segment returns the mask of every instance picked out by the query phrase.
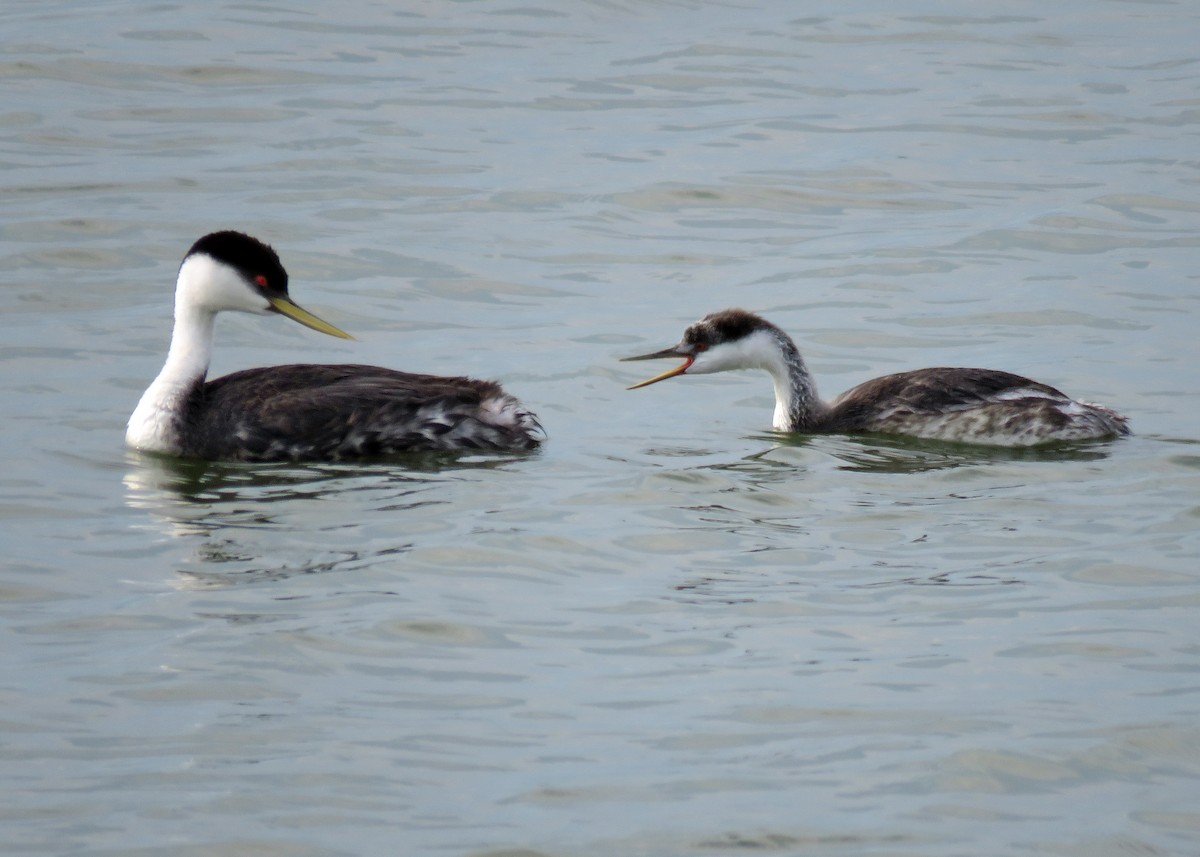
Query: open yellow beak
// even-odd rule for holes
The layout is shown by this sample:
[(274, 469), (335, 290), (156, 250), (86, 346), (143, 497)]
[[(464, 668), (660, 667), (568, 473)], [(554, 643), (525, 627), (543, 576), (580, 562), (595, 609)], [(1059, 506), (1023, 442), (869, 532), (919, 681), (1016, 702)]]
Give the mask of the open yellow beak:
[(285, 295), (266, 296), (273, 309), (283, 315), (310, 328), (329, 335), (346, 339), (354, 339), (354, 337), (331, 324), (319, 318), (298, 305)]
[(648, 379), (628, 387), (627, 390), (633, 390), (653, 384), (671, 377), (684, 374), (694, 361), (695, 355), (681, 350), (681, 346), (672, 346), (660, 351), (621, 359), (625, 362), (680, 357), (684, 359), (683, 363)]

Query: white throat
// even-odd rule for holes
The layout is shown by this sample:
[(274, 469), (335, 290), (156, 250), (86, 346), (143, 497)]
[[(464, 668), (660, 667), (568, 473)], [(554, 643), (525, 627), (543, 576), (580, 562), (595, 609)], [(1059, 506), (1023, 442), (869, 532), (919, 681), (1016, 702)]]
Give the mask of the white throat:
[(818, 398), (813, 381), (796, 347), (786, 335), (779, 331), (760, 329), (736, 341), (722, 343), (698, 355), (687, 374), (701, 374), (736, 369), (763, 369), (771, 376), (776, 400), (772, 424), (773, 428), (780, 431), (794, 431), (805, 427), (809, 420), (815, 419), (826, 407)]
[(144, 393), (127, 424), (126, 442), (128, 446), (146, 451), (177, 452), (180, 423), (188, 396), (198, 381), (205, 379), (211, 359), (216, 308), (212, 306), (213, 284), (237, 275), (227, 266), (217, 263), (206, 255), (189, 256), (180, 268), (176, 288), (173, 331), (167, 358), (160, 372)]

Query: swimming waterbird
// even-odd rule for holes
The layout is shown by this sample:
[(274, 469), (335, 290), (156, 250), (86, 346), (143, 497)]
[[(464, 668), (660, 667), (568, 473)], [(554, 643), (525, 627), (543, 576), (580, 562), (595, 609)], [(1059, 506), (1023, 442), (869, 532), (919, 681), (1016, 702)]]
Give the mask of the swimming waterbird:
[(375, 366), (298, 364), (246, 369), (210, 381), (206, 379), (212, 351), (214, 320), (220, 312), (230, 310), (261, 314), (279, 314), (320, 332), (350, 340), (350, 335), (298, 306), (288, 295), (288, 275), (274, 250), (257, 239), (235, 231), (218, 231), (200, 238), (185, 255), (177, 276), (173, 332), (165, 365), (140, 400), (128, 422), (126, 440), (129, 447), (152, 452), (214, 460), (333, 460), (428, 450), (529, 450), (545, 438), (536, 416), (493, 381), (408, 373)]
[(682, 364), (628, 388), (637, 389), (675, 376), (711, 373), (736, 369), (763, 369), (772, 377), (776, 401), (772, 428), (786, 432), (821, 433), (876, 432), (942, 440), (1015, 447), (1052, 442), (1108, 438), (1130, 434), (1126, 418), (1105, 406), (1074, 400), (1053, 387), (1004, 371), (968, 368), (930, 368), (896, 373), (862, 383), (827, 403), (818, 396), (815, 383), (794, 341), (776, 325), (742, 308), (714, 312), (688, 327), (678, 345), (624, 360), (683, 358)]

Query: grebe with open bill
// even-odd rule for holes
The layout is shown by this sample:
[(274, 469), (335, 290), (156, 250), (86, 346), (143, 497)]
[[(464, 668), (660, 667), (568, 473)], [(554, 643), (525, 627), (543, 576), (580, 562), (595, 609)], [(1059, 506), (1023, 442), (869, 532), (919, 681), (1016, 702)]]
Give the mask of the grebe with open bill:
[(677, 375), (711, 373), (736, 369), (764, 369), (773, 379), (776, 400), (773, 428), (787, 432), (824, 433), (878, 432), (932, 439), (1014, 447), (1053, 442), (1109, 438), (1130, 433), (1126, 418), (1105, 406), (1074, 400), (1051, 386), (1000, 370), (965, 368), (931, 368), (896, 373), (862, 383), (827, 403), (819, 398), (814, 381), (792, 339), (773, 323), (743, 309), (729, 309), (711, 314), (688, 327), (678, 345), (624, 360), (683, 358), (684, 363), (629, 388), (634, 390)]

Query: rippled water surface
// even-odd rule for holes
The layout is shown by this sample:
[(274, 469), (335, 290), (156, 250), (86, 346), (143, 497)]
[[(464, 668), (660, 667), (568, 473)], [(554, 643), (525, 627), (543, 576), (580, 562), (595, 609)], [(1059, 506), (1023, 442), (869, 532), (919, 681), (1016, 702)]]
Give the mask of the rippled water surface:
[[(5, 854), (340, 855), (906, 855), (1189, 855), (1200, 853), (1200, 372), (1200, 8), (1180, 2), (709, 2), (95, 3), (7, 3), (0, 12), (0, 400), (4, 405), (0, 593), (0, 816)], [(316, 466), (204, 466), (125, 452), (123, 423), (166, 351), (174, 270), (192, 240), (215, 228), (242, 228), (276, 245), (299, 301), (359, 337), (344, 343), (272, 318), (222, 317), (214, 371), (296, 360), (363, 362), (499, 378), (540, 414), (551, 438), (541, 453)], [(617, 359), (674, 343), (688, 321), (731, 304), (758, 310), (795, 335), (827, 396), (875, 375), (926, 365), (983, 365), (1027, 374), (1127, 412), (1137, 434), (1119, 442), (1023, 453), (863, 438), (774, 436), (768, 380), (740, 372), (623, 390), (650, 372)]]

